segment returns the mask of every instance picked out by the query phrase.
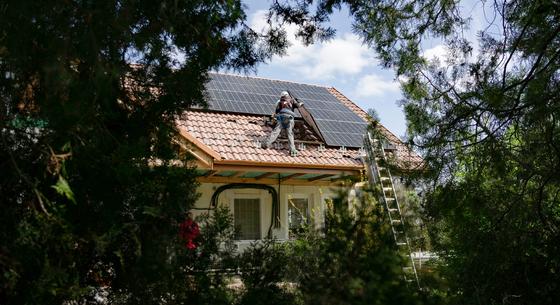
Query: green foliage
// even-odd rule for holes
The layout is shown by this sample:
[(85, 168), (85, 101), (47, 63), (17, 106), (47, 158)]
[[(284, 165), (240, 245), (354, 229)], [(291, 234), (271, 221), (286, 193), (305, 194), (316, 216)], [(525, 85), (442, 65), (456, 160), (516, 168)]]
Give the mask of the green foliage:
[(71, 201), (75, 203), (75, 200), (74, 195), (68, 183), (61, 174), (58, 179), (57, 183), (52, 186), (57, 192), (59, 194), (65, 197)]
[(502, 28), (507, 37), (494, 37), (488, 32), (481, 33), (480, 48), (481, 55), (473, 62), (469, 62), (460, 45), (450, 44), (451, 49), (459, 55), (449, 67), (431, 66), (411, 81), (427, 89), (422, 97), (408, 94), (406, 104), (410, 132), (415, 142), (424, 152), (432, 170), (428, 178), (435, 183), (426, 199), (433, 240), (444, 261), (441, 269), (451, 288), (452, 302), (467, 304), (529, 304), (538, 299), (539, 304), (556, 304), (560, 298), (557, 284), (560, 278), (556, 271), (559, 267), (558, 229), (560, 225), (558, 191), (560, 187), (558, 176), (560, 155), (555, 143), (559, 141), (560, 132), (557, 115), (560, 105), (557, 73), (559, 64), (555, 54), (560, 44), (557, 26), (547, 23), (558, 17), (557, 12), (549, 10), (551, 3), (545, 1), (501, 3), (494, 8), (503, 16)]
[[(422, 152), (429, 170), (425, 172), (426, 197), (425, 208), (432, 241), (440, 256), (440, 269), (449, 286), (451, 304), (557, 304), (560, 299), (558, 285), (560, 281), (559, 271), (560, 185), (560, 150), (558, 146), (560, 139), (560, 89), (559, 68), (560, 33), (558, 4), (554, 1), (501, 1), (473, 3), (468, 1), (283, 1), (280, 10), (273, 8), (272, 14), (298, 10), (304, 13), (287, 21), (306, 27), (322, 28), (330, 13), (346, 4), (354, 20), (354, 28), (364, 41), (376, 50), (384, 65), (395, 69), (397, 75), (405, 75), (403, 104), (408, 122), (409, 142)], [(469, 8), (475, 5), (485, 6), (485, 16), (492, 16), (480, 30), (476, 55), (472, 54), (477, 42), (465, 40), (464, 30), (468, 25), (470, 17), (461, 14), (461, 7)], [(447, 59), (429, 63), (421, 55), (422, 40), (439, 38), (451, 52)]]
[(203, 304), (232, 304), (235, 298), (235, 293), (228, 287), (231, 277), (231, 270), (237, 266), (236, 247), (234, 240), (235, 234), (232, 215), (227, 208), (218, 208), (214, 212), (203, 214), (195, 219), (200, 226), (201, 234), (197, 240), (198, 248), (191, 250), (185, 249), (181, 243), (175, 243), (178, 247), (175, 254), (172, 258), (176, 260), (179, 267), (176, 271), (175, 282), (176, 287), (169, 290), (168, 301), (180, 304), (188, 303)]
[(395, 182), (395, 189), (400, 206), (402, 216), (404, 221), (405, 227), (413, 252), (424, 251), (432, 251), (432, 248), (427, 228), (425, 222), (425, 211), (422, 205), (421, 199), (414, 190), (399, 182)]
[(172, 140), (177, 136), (175, 122), (186, 108), (195, 105), (204, 106), (203, 87), (210, 69), (252, 70), (259, 63), (284, 50), (285, 42), (279, 32), (269, 36), (258, 36), (245, 25), (246, 16), (240, 1), (9, 1), (0, 3), (0, 161), (0, 299), (10, 304), (59, 304), (69, 300), (91, 299), (102, 289), (109, 287), (116, 298), (113, 303), (159, 303), (184, 287), (177, 284), (177, 271), (184, 262), (170, 259), (175, 253), (177, 226), (183, 211), (190, 208), (197, 197), (194, 175), (188, 156), (181, 155)]
[(237, 304), (301, 304), (301, 300), (295, 283), (289, 281), (292, 270), (288, 267), (293, 263), (292, 259), (287, 250), (287, 245), (279, 243), (276, 240), (268, 239), (261, 242), (257, 242), (239, 256), (239, 268), (242, 269), (240, 278), (243, 284), (243, 289), (240, 294)]
[(336, 213), (330, 210), (327, 214), (325, 235), (316, 235), (312, 234), (307, 238), (293, 243), (291, 258), (294, 270), (305, 304), (421, 304), (421, 299), (416, 294), (414, 286), (407, 288), (407, 284), (404, 280), (401, 267), (402, 262), (391, 236), (390, 228), (383, 219), (383, 213), (381, 208), (364, 202), (352, 212), (347, 209), (342, 209)]
[[(390, 228), (384, 218), (382, 209), (377, 205), (372, 205), (368, 199), (360, 198), (361, 202), (352, 210), (340, 205), (336, 211), (331, 208), (327, 213), (324, 231), (308, 231), (297, 238), (281, 244), (274, 240), (267, 240), (256, 243), (240, 256), (241, 279), (244, 285), (239, 297), (239, 304), (403, 304), (435, 304), (438, 299), (429, 297), (418, 292), (415, 285), (408, 286), (403, 276), (402, 260), (392, 238)], [(346, 197), (340, 197), (338, 201), (345, 202)]]

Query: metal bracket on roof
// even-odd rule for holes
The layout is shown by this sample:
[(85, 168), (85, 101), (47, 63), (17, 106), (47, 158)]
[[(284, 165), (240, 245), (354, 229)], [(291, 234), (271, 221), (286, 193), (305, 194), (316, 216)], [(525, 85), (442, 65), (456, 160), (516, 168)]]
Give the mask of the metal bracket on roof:
[(397, 149), (395, 145), (387, 140), (383, 142), (383, 147), (385, 151), (395, 151)]
[(275, 149), (280, 150), (284, 148), (284, 145), (283, 144), (279, 142), (275, 142)]
[(360, 156), (365, 156), (366, 154), (366, 149), (365, 151), (364, 147), (360, 147), (358, 152)]
[(261, 141), (259, 140), (255, 140), (254, 139), (253, 144), (256, 148), (261, 148)]
[(347, 151), (346, 147), (345, 146), (341, 146), (339, 150), (341, 153), (346, 153)]
[(318, 147), (318, 151), (321, 152), (325, 151), (325, 146), (322, 144), (321, 143)]
[(298, 148), (300, 151), (306, 150), (305, 149), (306, 147), (304, 143), (299, 143)]

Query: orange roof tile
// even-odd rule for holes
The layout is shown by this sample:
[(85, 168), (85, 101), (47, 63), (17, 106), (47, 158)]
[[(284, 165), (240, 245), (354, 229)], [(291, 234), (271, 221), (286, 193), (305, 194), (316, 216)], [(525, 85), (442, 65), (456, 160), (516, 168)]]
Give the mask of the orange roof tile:
[(303, 121), (297, 120), (294, 130), (296, 141), (296, 147), (300, 143), (298, 134), (304, 135), (305, 143), (305, 149), (300, 151), (297, 156), (290, 156), (287, 142), (282, 142), (282, 134), (279, 138), (284, 149), (261, 148), (258, 141), (262, 141), (270, 134), (272, 127), (267, 124), (267, 116), (243, 114), (234, 114), (191, 110), (186, 112), (178, 124), (179, 130), (188, 132), (207, 147), (220, 156), (221, 160), (232, 161), (247, 161), (284, 164), (299, 164), (311, 167), (316, 166), (329, 166), (352, 167), (359, 170), (363, 167), (358, 149), (348, 149), (343, 154), (338, 148), (326, 147), (320, 152), (318, 139)]
[[(346, 148), (346, 152), (341, 152), (338, 147), (326, 147), (319, 152), (319, 145), (323, 144), (317, 134), (300, 119), (296, 119), (294, 134), (297, 147), (299, 143), (305, 143), (306, 148), (295, 157), (291, 157), (287, 148), (288, 144), (283, 131), (279, 139), (283, 149), (268, 148), (263, 150), (259, 144), (270, 134), (272, 127), (267, 122), (269, 116), (246, 114), (217, 112), (198, 110), (191, 110), (184, 113), (183, 117), (178, 122), (178, 126), (182, 134), (186, 132), (191, 136), (189, 140), (211, 154), (214, 159), (222, 158), (216, 161), (236, 162), (234, 161), (264, 163), (279, 165), (292, 165), (327, 167), (331, 166), (348, 167), (359, 169), (363, 167), (358, 149)], [(412, 170), (422, 168), (423, 164), (422, 158), (408, 147), (395, 135), (379, 123), (378, 127), (381, 132), (396, 148), (396, 159), (400, 168)], [(324, 87), (344, 105), (354, 112), (366, 122), (369, 122), (369, 115), (362, 109), (336, 89)]]

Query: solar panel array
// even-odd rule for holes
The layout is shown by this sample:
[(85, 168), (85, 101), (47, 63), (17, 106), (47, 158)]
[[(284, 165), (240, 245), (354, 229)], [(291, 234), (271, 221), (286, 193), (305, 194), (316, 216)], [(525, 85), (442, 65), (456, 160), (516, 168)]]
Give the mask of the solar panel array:
[(209, 109), (220, 111), (264, 115), (272, 114), (281, 92), (287, 90), (305, 104), (306, 109), (310, 112), (323, 136), (327, 145), (334, 146), (359, 147), (363, 146), (363, 135), (365, 131), (366, 123), (361, 118), (342, 103), (324, 87), (287, 82), (239, 76), (211, 73), (211, 79), (206, 87), (209, 105)]

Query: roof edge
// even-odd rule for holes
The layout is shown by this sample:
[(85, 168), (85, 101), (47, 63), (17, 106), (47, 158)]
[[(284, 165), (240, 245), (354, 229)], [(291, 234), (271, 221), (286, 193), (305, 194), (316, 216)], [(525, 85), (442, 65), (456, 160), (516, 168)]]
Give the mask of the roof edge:
[(244, 166), (267, 167), (283, 168), (298, 169), (327, 169), (343, 171), (356, 171), (363, 170), (364, 167), (363, 164), (357, 165), (339, 165), (319, 164), (297, 163), (291, 163), (269, 162), (250, 161), (242, 160), (217, 160), (213, 163), (216, 165), (231, 165)]
[(353, 112), (361, 118), (367, 123), (370, 121), (369, 116), (366, 111), (365, 111), (359, 106), (334, 87), (328, 87), (327, 90), (333, 95), (341, 102)]
[(330, 87), (326, 85), (313, 84), (307, 83), (297, 82), (285, 80), (275, 79), (262, 77), (256, 76), (247, 76), (231, 73), (218, 72), (212, 71), (207, 72), (210, 74), (219, 74), (231, 76), (240, 77), (246, 77), (256, 79), (266, 80), (271, 81), (275, 81), (288, 83), (302, 85), (306, 85), (324, 88), (328, 89)]
[(189, 133), (189, 132), (179, 128), (179, 134), (184, 138), (200, 149), (205, 153), (207, 154), (215, 160), (220, 160), (222, 159), (221, 155), (205, 144)]

